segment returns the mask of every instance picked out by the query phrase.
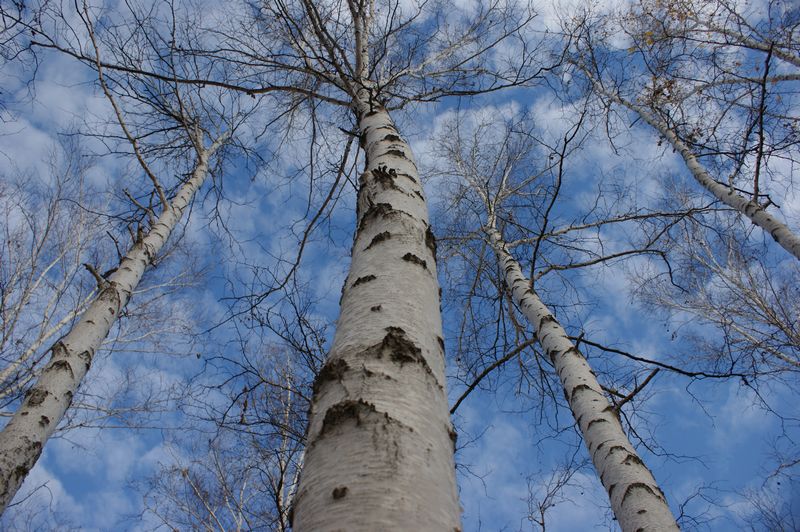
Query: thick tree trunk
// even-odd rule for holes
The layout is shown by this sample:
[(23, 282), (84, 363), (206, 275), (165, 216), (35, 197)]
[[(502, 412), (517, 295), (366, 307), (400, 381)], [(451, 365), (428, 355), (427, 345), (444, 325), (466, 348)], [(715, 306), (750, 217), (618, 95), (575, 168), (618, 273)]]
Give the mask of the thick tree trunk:
[(747, 217), (754, 224), (770, 234), (775, 241), (796, 258), (800, 261), (800, 236), (770, 214), (756, 200), (746, 198), (731, 187), (719, 183), (711, 176), (686, 143), (681, 140), (664, 122), (646, 110), (623, 99), (615, 94), (604, 90), (592, 79), (595, 86), (600, 93), (623, 106), (635, 112), (646, 122), (659, 132), (681, 156), (690, 172), (697, 182), (707, 190), (718, 200)]
[(411, 150), (398, 133), (388, 113), (381, 107), (371, 108), (366, 96), (357, 108), (362, 144), (366, 154), (366, 168), (360, 179), (355, 240), (350, 271), (343, 288), (340, 316), (331, 352), (314, 385), (304, 466), (294, 503), (293, 526), (297, 532), (346, 530), (350, 532), (385, 530), (448, 531), (461, 529), (453, 454), (455, 437), (450, 421), (445, 390), (444, 358), (435, 257), (435, 242), (429, 226), (427, 207)]
[(5, 510), (40, 455), (46, 442), (54, 432), (71, 403), (75, 393), (90, 367), (94, 355), (102, 343), (139, 282), (146, 269), (161, 249), (176, 226), (197, 190), (201, 187), (208, 174), (208, 159), (224, 140), (220, 139), (201, 155), (190, 179), (185, 183), (148, 232), (132, 246), (115, 271), (104, 283), (97, 296), (70, 331), (51, 348), (52, 356), (35, 385), (30, 389), (16, 413), (0, 434), (0, 512)]
[(529, 281), (523, 274), (518, 263), (507, 251), (500, 234), (495, 228), (487, 228), (487, 233), (505, 271), (505, 281), (512, 291), (513, 297), (535, 330), (539, 343), (550, 358), (562, 384), (567, 400), (601, 481), (608, 494), (614, 514), (624, 532), (679, 530), (663, 494), (652, 474), (640, 458), (624, 432), (617, 414), (604, 395), (595, 375), (584, 357), (568, 337), (562, 326), (530, 287)]

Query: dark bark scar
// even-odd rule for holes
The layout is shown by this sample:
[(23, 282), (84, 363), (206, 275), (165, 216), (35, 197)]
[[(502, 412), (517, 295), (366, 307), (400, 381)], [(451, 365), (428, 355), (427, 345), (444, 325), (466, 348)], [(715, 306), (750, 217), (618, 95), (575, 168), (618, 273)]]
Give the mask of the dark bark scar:
[(374, 280), (378, 278), (374, 275), (368, 275), (359, 278), (353, 283), (352, 287), (355, 287), (361, 284), (363, 284)]
[(413, 254), (409, 252), (405, 254), (402, 258), (406, 261), (416, 264), (427, 270), (427, 265), (426, 261)]

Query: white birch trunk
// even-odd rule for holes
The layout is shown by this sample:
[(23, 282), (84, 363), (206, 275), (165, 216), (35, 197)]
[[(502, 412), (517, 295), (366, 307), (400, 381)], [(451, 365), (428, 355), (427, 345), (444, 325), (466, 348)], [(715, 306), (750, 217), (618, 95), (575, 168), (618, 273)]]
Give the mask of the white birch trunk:
[(508, 252), (500, 234), (496, 229), (489, 227), (486, 231), (504, 269), (506, 282), (512, 291), (514, 299), (535, 330), (538, 341), (550, 358), (563, 387), (569, 405), (601, 481), (608, 494), (614, 514), (624, 532), (664, 531), (679, 530), (663, 493), (625, 434), (616, 412), (606, 398), (592, 370), (584, 357), (568, 337), (564, 329), (530, 286), (518, 263)]
[(434, 239), (429, 226), (427, 207), (411, 150), (398, 133), (387, 111), (379, 106), (371, 108), (366, 94), (357, 105), (362, 144), (366, 154), (366, 169), (360, 179), (355, 240), (350, 271), (343, 288), (340, 315), (331, 352), (314, 385), (304, 466), (293, 507), (293, 529), (297, 531), (460, 531), (460, 510), (456, 488), (453, 452), (455, 436), (450, 422), (445, 388), (444, 357)]
[(225, 134), (199, 156), (197, 165), (192, 174), (147, 233), (129, 249), (114, 273), (110, 275), (97, 296), (70, 331), (51, 348), (52, 357), (35, 384), (26, 395), (20, 407), (0, 434), (0, 514), (5, 509), (38, 459), (46, 442), (55, 431), (70, 404), (96, 353), (148, 267), (161, 249), (178, 223), (197, 190), (202, 186), (208, 174), (208, 159), (226, 139)]
[(697, 182), (707, 190), (718, 200), (747, 217), (754, 224), (770, 234), (775, 241), (800, 261), (800, 235), (796, 234), (784, 224), (768, 213), (756, 200), (746, 198), (731, 187), (721, 184), (714, 179), (697, 158), (686, 143), (681, 140), (664, 122), (642, 108), (627, 101), (612, 93), (605, 91), (594, 79), (590, 78), (598, 91), (607, 97), (638, 114), (641, 118), (659, 132), (681, 156), (690, 172)]

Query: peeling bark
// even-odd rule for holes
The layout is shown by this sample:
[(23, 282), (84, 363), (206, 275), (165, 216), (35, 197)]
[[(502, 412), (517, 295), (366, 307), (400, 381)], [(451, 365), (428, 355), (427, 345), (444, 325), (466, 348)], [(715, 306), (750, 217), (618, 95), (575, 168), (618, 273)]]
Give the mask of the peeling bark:
[(357, 213), (358, 219), (349, 278), (357, 281), (345, 284), (335, 338), (328, 360), (315, 383), (304, 466), (295, 502), (293, 528), (298, 531), (451, 530), (460, 529), (460, 509), (456, 490), (454, 460), (454, 438), (444, 386), (445, 381), (438, 280), (435, 271), (435, 242), (429, 228), (427, 208), (410, 148), (397, 131), (388, 113), (382, 107), (371, 107), (367, 95), (356, 105), (362, 144), (366, 154), (366, 170), (361, 174)]
[(28, 392), (18, 410), (0, 434), (0, 513), (8, 506), (30, 470), (36, 463), (46, 442), (54, 432), (70, 405), (75, 392), (90, 368), (94, 355), (101, 345), (138, 284), (146, 269), (152, 262), (178, 223), (197, 190), (202, 186), (208, 174), (208, 160), (228, 136), (223, 136), (201, 154), (190, 179), (184, 184), (147, 233), (137, 240), (122, 259), (118, 267), (103, 284), (97, 296), (69, 332), (51, 348), (51, 360), (44, 368), (38, 380)]
[(568, 337), (566, 332), (533, 290), (517, 262), (508, 252), (500, 234), (496, 229), (489, 227), (486, 231), (505, 271), (505, 280), (515, 300), (530, 323), (535, 327), (538, 341), (550, 358), (564, 389), (564, 393), (601, 481), (608, 494), (614, 514), (624, 532), (679, 530), (664, 495), (650, 471), (644, 464), (625, 433), (615, 410), (608, 402), (596, 377), (585, 358)]

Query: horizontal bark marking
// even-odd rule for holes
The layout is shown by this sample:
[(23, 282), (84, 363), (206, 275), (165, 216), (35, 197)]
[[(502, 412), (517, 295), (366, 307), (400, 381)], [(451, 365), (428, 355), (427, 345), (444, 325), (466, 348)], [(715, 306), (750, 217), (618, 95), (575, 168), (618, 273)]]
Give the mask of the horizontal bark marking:
[(402, 257), (404, 261), (410, 262), (416, 264), (420, 266), (426, 270), (428, 269), (426, 261), (420, 258), (412, 253), (408, 252)]
[[(585, 359), (577, 347), (573, 346), (571, 346), (571, 347), (563, 352), (562, 356), (566, 356), (567, 354), (571, 354), (577, 357), (582, 361)], [(594, 376), (594, 374), (590, 367), (590, 373), (591, 371)]]
[(40, 388), (33, 388), (28, 392), (27, 401), (26, 399), (27, 406), (37, 406), (43, 403), (46, 399), (49, 394), (49, 392)]
[[(402, 367), (406, 363), (416, 364), (422, 367), (427, 375), (431, 377), (438, 388), (443, 389), (430, 367), (420, 348), (406, 336), (403, 328), (390, 326), (385, 328), (387, 333), (381, 342), (365, 349), (358, 354), (362, 358), (381, 358), (385, 356)], [(391, 376), (383, 373), (378, 374), (364, 368), (367, 376), (379, 375), (388, 380), (395, 379)]]
[(332, 496), (334, 500), (339, 500), (343, 498), (347, 495), (348, 490), (347, 486), (341, 486), (334, 488), (332, 492)]
[(355, 287), (361, 284), (364, 284), (368, 282), (376, 280), (378, 278), (374, 275), (369, 275), (360, 277), (353, 283), (352, 287)]
[(635, 482), (628, 485), (622, 497), (622, 503), (624, 504), (625, 499), (630, 495), (633, 490), (637, 489), (641, 489), (647, 492), (657, 498), (665, 502), (666, 501), (662, 494), (659, 488), (657, 492), (652, 486), (641, 482)]
[(397, 149), (393, 148), (388, 150), (384, 153), (378, 156), (379, 157), (383, 157), (389, 155), (405, 159), (411, 161), (408, 157), (405, 152), (399, 149)]
[(328, 382), (335, 381), (341, 382), (345, 372), (349, 369), (349, 366), (345, 360), (338, 358), (337, 359), (328, 361), (322, 368), (314, 380), (312, 386), (314, 396), (317, 396), (323, 385)]
[(404, 142), (402, 138), (395, 134), (391, 133), (386, 135), (383, 138), (384, 141), (393, 142)]
[(387, 217), (391, 215), (404, 215), (416, 221), (418, 221), (417, 217), (408, 212), (398, 209), (394, 209), (391, 204), (385, 203), (378, 203), (369, 207), (369, 208), (365, 213), (358, 225), (358, 232), (362, 231), (364, 227), (372, 218), (383, 217)]
[(397, 173), (395, 169), (389, 168), (385, 165), (380, 165), (371, 171), (372, 175), (375, 181), (381, 185), (385, 189), (390, 189), (402, 191), (402, 189), (396, 185), (394, 181), (397, 177)]
[(310, 444), (311, 446), (341, 425), (350, 421), (354, 422), (357, 427), (362, 426), (367, 418), (375, 416), (384, 427), (393, 426), (406, 429), (413, 433), (413, 428), (403, 423), (386, 412), (382, 412), (377, 410), (374, 404), (360, 398), (356, 400), (344, 400), (329, 407), (326, 412), (322, 423), (322, 427), (316, 438)]
[(587, 424), (587, 430), (586, 428), (587, 432), (591, 426), (596, 423), (608, 423), (608, 420), (607, 420), (603, 418), (599, 418), (591, 421)]
[(361, 371), (366, 377), (371, 378), (375, 377), (382, 378), (385, 380), (396, 380), (394, 377), (386, 373), (373, 371), (362, 365), (361, 367)]
[[(607, 455), (608, 456), (612, 454), (616, 451), (620, 450), (624, 452), (629, 452), (628, 449), (623, 446), (619, 445), (615, 445), (610, 448), (609, 449)], [(598, 447), (598, 452), (600, 449), (600, 447)]]
[(73, 370), (71, 366), (67, 360), (59, 359), (61, 360), (55, 360), (51, 362), (46, 371), (54, 370), (53, 371), (57, 370), (61, 370), (69, 372), (70, 377), (74, 379), (74, 374)]
[(364, 247), (364, 251), (368, 250), (377, 244), (391, 238), (391, 232), (385, 231), (376, 235), (371, 241), (368, 246)]
[(385, 216), (394, 209), (390, 203), (377, 203), (372, 205), (371, 205), (363, 215), (359, 224), (358, 231), (362, 230), (365, 224), (370, 220), (374, 218)]
[(389, 142), (387, 148), (390, 149), (395, 149), (402, 150), (408, 147), (407, 143), (400, 141), (402, 142)]
[(438, 381), (432, 371), (420, 348), (412, 341), (407, 337), (405, 332), (402, 328), (390, 326), (386, 328), (387, 334), (382, 341), (377, 347), (377, 356), (381, 357), (388, 352), (390, 360), (402, 366), (408, 363), (420, 365), (425, 371), (434, 381), (441, 390), (442, 386)]
[(635, 464), (640, 466), (644, 466), (644, 462), (637, 456), (629, 453), (627, 457), (621, 462), (625, 465), (630, 465)]
[(575, 386), (574, 386), (571, 392), (571, 400), (574, 401), (576, 395), (579, 391), (584, 390), (595, 391), (589, 385), (585, 384), (579, 384)]
[[(606, 444), (617, 441), (615, 438), (611, 438), (613, 439), (607, 439), (603, 441), (596, 445), (596, 446), (593, 452), (590, 445), (588, 446), (593, 459), (594, 459), (594, 457)], [(605, 455), (608, 456), (608, 453)]]
[(375, 312), (381, 311), (382, 307), (382, 305), (375, 305), (377, 306), (372, 306), (370, 309), (370, 311)]
[(541, 330), (543, 326), (547, 323), (555, 323), (558, 321), (550, 314), (545, 314), (545, 315), (541, 317), (538, 323), (537, 328), (537, 332)]
[[(326, 411), (321, 430), (317, 439), (322, 437), (329, 432), (342, 423), (348, 420), (355, 420), (357, 426), (360, 426), (364, 417), (370, 414), (378, 414), (374, 404), (367, 402), (362, 399), (356, 400), (348, 400), (342, 401), (333, 405)], [(389, 418), (388, 414), (384, 412), (383, 414), (388, 421)]]
[(381, 348), (389, 350), (390, 354), (390, 359), (402, 365), (415, 362), (423, 364), (427, 368), (427, 363), (421, 353), (421, 349), (415, 344), (407, 338), (405, 332), (402, 328), (389, 326), (385, 329), (389, 332), (382, 341)]

